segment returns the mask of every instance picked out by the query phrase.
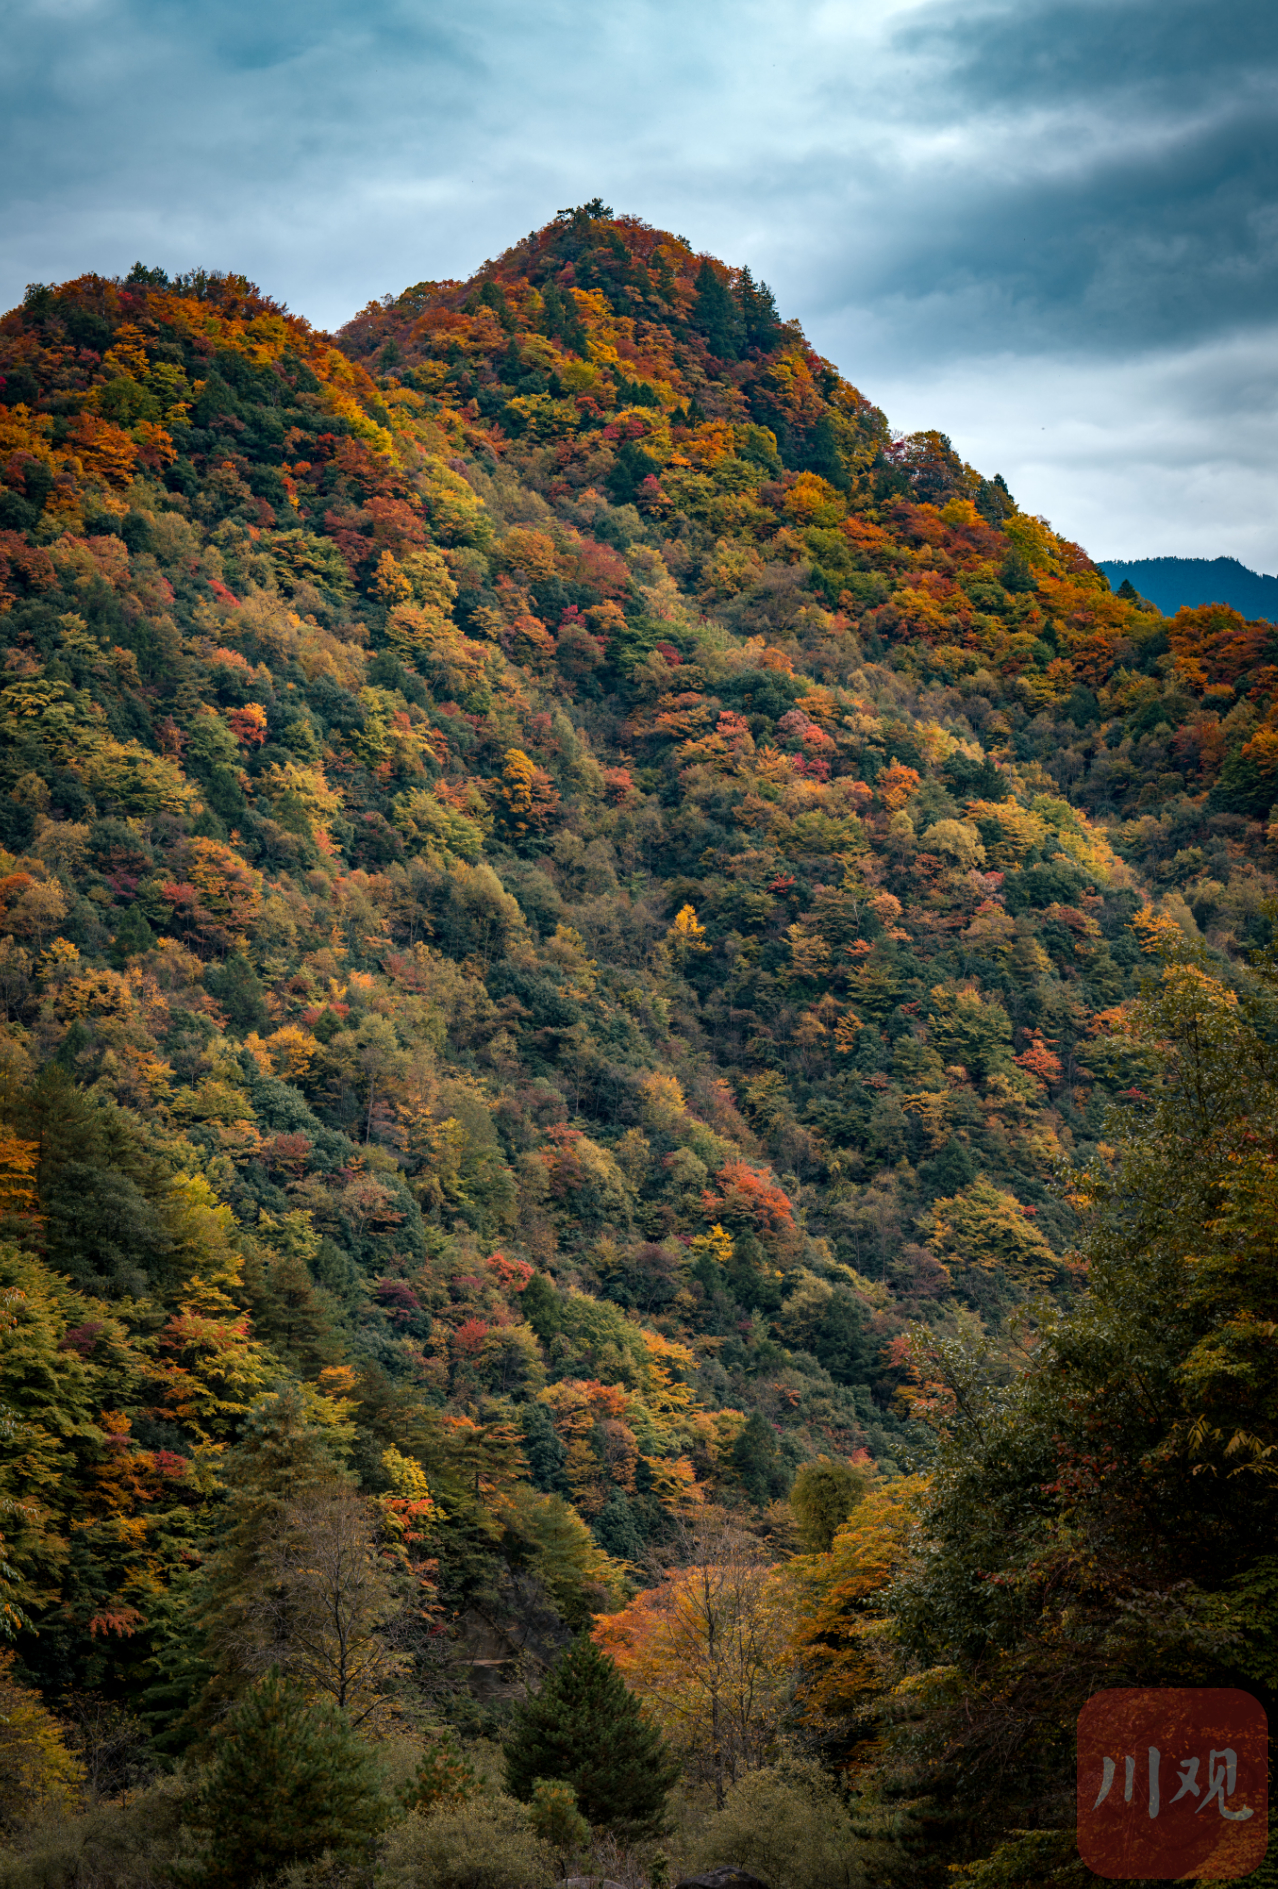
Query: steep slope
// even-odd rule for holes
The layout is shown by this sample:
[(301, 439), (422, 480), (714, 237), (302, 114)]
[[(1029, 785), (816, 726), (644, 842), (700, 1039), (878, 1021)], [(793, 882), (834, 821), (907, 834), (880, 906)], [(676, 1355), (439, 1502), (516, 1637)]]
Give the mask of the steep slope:
[(750, 278), (597, 203), (558, 218), (467, 283), (423, 283), (363, 312), (334, 343), (233, 276), (37, 286), (0, 325), (0, 576), (6, 656), (3, 845), (6, 1179), (14, 1333), (0, 1352), (0, 1401), (24, 1417), (21, 1446), (1, 1436), (12, 1601), (44, 1630), (23, 1649), (32, 1670), (111, 1688), (149, 1662), (162, 1731), (204, 1682), (180, 1663), (182, 1573), (219, 1537), (225, 1457), (286, 1392), (384, 1505), (440, 1499), (418, 1531), (444, 1611), (467, 1625), (548, 1603), (548, 1639), (623, 1592), (622, 1560), (673, 1553), (673, 1518), (705, 1498), (763, 1517), (807, 1457), (867, 1453), (891, 1476), (928, 1447), (899, 1397), (909, 1321), (999, 1327), (1030, 1287), (1070, 1290), (1070, 1209), (1049, 1184), (1060, 1161), (1095, 1147), (1105, 1102), (1130, 1083), (1107, 1019), (1134, 991), (1146, 872), (1171, 913), (1224, 948), (1269, 937), (1266, 815), (1278, 792), (1272, 629), (1217, 608), (1163, 618), (1114, 596), (1102, 572), (929, 433), (900, 440)]

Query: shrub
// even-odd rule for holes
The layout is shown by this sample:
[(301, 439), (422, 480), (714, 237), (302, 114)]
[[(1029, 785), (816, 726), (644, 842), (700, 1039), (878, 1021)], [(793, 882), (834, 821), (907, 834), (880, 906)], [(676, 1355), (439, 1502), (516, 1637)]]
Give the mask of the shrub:
[(68, 1815), (56, 1807), (30, 1822), (12, 1848), (0, 1850), (0, 1889), (172, 1889), (183, 1857), (189, 1855), (189, 1842), (181, 1828), (183, 1785), (179, 1779), (170, 1778), (133, 1795), (129, 1803), (104, 1803), (78, 1815)]
[(388, 1889), (551, 1889), (555, 1879), (553, 1852), (534, 1835), (525, 1807), (500, 1793), (436, 1811), (432, 1816), (412, 1812), (390, 1837), (383, 1877)]
[(572, 1786), (563, 1782), (542, 1779), (535, 1784), (529, 1814), (529, 1823), (537, 1837), (557, 1852), (562, 1862), (569, 1854), (584, 1850), (590, 1842), (590, 1827), (577, 1808), (576, 1794)]
[(815, 1763), (790, 1760), (749, 1773), (729, 1789), (723, 1809), (709, 1819), (692, 1847), (697, 1868), (711, 1868), (731, 1861), (757, 1875), (773, 1889), (862, 1889), (875, 1847), (858, 1839), (839, 1791)]
[(480, 1784), (473, 1766), (462, 1749), (456, 1734), (451, 1728), (445, 1728), (425, 1748), (412, 1779), (399, 1796), (406, 1809), (429, 1813), (446, 1805), (465, 1802), (475, 1795)]
[(18, 1683), (13, 1675), (14, 1655), (5, 1651), (0, 1654), (0, 1831), (22, 1822), (35, 1813), (65, 1811), (78, 1800), (84, 1768), (65, 1746), (64, 1728), (44, 1705), (37, 1692)]

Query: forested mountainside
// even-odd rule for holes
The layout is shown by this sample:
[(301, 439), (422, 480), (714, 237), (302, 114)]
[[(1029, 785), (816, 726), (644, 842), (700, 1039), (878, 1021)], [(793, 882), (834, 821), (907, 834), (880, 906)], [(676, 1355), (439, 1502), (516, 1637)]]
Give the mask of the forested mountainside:
[(1229, 556), (1212, 559), (1166, 557), (1131, 560), (1101, 560), (1097, 563), (1120, 593), (1125, 582), (1154, 603), (1161, 612), (1173, 616), (1182, 606), (1195, 607), (1214, 602), (1225, 603), (1249, 617), (1278, 620), (1278, 577), (1256, 573)]
[[(900, 438), (750, 276), (597, 202), (560, 216), (465, 282), (421, 282), (325, 337), (237, 276), (133, 274), (36, 287), (0, 324), (0, 620), (5, 648), (0, 970), (3, 1028), (0, 1512), (9, 1687), (80, 1723), (128, 1705), (134, 1766), (198, 1760), (222, 1714), (287, 1647), (264, 1599), (294, 1577), (270, 1559), (291, 1529), (378, 1530), (376, 1656), (342, 1706), (499, 1733), (514, 1689), (594, 1616), (636, 1686), (645, 1601), (697, 1559), (705, 1519), (774, 1562), (801, 1547), (810, 1644), (837, 1645), (834, 1615), (888, 1582), (950, 1411), (918, 1346), (986, 1348), (1006, 1383), (1047, 1300), (1068, 1313), (1083, 1290), (1078, 1193), (1060, 1174), (1114, 1154), (1114, 1124), (1151, 1086), (1132, 1008), (1151, 942), (1220, 967), (1271, 940), (1278, 789), (1278, 648), (1273, 627), (1216, 606), (1160, 617), (930, 432)], [(864, 1687), (809, 1699), (824, 1750), (848, 1755)], [(835, 1529), (864, 1490), (870, 1574), (838, 1562)], [(797, 1679), (763, 1734), (742, 1733), (728, 1770), (772, 1762)]]

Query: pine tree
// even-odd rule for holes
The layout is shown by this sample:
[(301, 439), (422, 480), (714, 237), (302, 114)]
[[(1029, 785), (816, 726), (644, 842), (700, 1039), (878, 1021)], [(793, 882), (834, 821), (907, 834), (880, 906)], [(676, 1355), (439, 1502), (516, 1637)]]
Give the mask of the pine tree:
[(998, 573), (999, 580), (1005, 589), (1015, 594), (1034, 592), (1039, 588), (1033, 570), (1023, 553), (1013, 548), (1004, 559)]
[(154, 933), (139, 905), (129, 905), (121, 917), (114, 936), (111, 953), (112, 961), (122, 967), (130, 958), (151, 949), (154, 944)]
[(633, 1509), (625, 1493), (621, 1488), (614, 1485), (593, 1525), (596, 1538), (608, 1554), (635, 1562), (643, 1552), (644, 1538), (637, 1524)]
[[(205, 975), (206, 988), (226, 1013), (231, 1023), (241, 1032), (258, 1029), (266, 1029), (269, 1025), (269, 1013), (265, 1004), (263, 987), (247, 956), (242, 952), (235, 952), (220, 966), (211, 968)], [(118, 948), (124, 935), (125, 927), (123, 922), (115, 942)], [(129, 946), (132, 951), (148, 948), (148, 944)]]
[(623, 505), (632, 502), (646, 478), (659, 475), (661, 471), (661, 462), (633, 441), (625, 441), (618, 450), (614, 464), (604, 482), (609, 497), (614, 505)]
[(211, 1771), (197, 1799), (194, 1821), (208, 1833), (202, 1881), (210, 1889), (249, 1884), (261, 1876), (327, 1852), (347, 1857), (375, 1838), (388, 1812), (379, 1799), (371, 1756), (352, 1730), (344, 1715), (328, 1701), (308, 1703), (299, 1685), (271, 1674), (246, 1695), (226, 1724)]
[(578, 1805), (589, 1822), (628, 1835), (655, 1834), (661, 1826), (666, 1798), (680, 1771), (656, 1728), (646, 1719), (636, 1699), (628, 1692), (613, 1660), (582, 1633), (563, 1656), (540, 1688), (519, 1710), (505, 1754), (508, 1788), (523, 1801), (530, 1801), (537, 1781), (545, 1779), (569, 1782), (576, 1791)]
[(301, 1253), (286, 1251), (277, 1255), (251, 1254), (244, 1269), (244, 1291), (252, 1316), (254, 1335), (273, 1350), (292, 1371), (305, 1378), (316, 1378), (323, 1367), (340, 1361), (341, 1346), (333, 1337), (327, 1309), (315, 1287), (305, 1260)]
[(840, 452), (838, 433), (829, 413), (825, 412), (821, 417), (811, 434), (804, 457), (805, 468), (817, 473), (837, 489), (846, 493), (851, 491), (851, 482)]

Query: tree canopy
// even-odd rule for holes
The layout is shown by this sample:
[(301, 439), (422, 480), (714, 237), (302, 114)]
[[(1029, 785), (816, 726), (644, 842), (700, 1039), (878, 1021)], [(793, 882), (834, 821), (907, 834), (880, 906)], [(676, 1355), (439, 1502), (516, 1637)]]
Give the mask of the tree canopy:
[[(1067, 1709), (1105, 1673), (1266, 1674), (1272, 1480), (1270, 951), (1278, 886), (1278, 662), (1272, 625), (1215, 604), (1162, 617), (931, 429), (900, 437), (752, 275), (596, 199), (559, 214), (464, 281), (419, 281), (323, 336), (239, 275), (156, 268), (33, 287), (0, 324), (0, 1616), (26, 1724), (136, 1712), (146, 1764), (212, 1765), (219, 1728), (276, 1672), (364, 1741), (494, 1731), (583, 1631), (614, 1642), (624, 1681), (675, 1738), (771, 1664), (771, 1684), (685, 1770), (730, 1816), (789, 1791), (789, 1741), (853, 1777), (881, 1836), (903, 1796), (929, 1834), (903, 1869), (975, 1863), (1014, 1760), (1023, 1828), (1056, 1843)], [(708, 1539), (743, 1541), (730, 1616), (754, 1638), (671, 1679), (692, 1616), (719, 1618)], [(50, 1790), (75, 1775), (40, 1731)], [(156, 1782), (155, 1829), (181, 1814)]]

